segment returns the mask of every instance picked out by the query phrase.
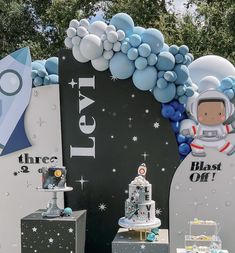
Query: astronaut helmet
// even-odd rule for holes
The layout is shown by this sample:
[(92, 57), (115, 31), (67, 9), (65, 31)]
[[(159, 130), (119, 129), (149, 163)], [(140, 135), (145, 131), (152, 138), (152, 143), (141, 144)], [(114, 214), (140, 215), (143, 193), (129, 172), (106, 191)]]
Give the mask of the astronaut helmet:
[(219, 80), (216, 78), (212, 76), (207, 76), (200, 81), (198, 91), (199, 95), (195, 98), (194, 102), (191, 103), (190, 106), (191, 107), (189, 111), (190, 113), (197, 122), (198, 120), (198, 114), (197, 116), (198, 106), (201, 101), (208, 101), (219, 100), (224, 102), (226, 115), (225, 120), (226, 120), (231, 116), (233, 115), (234, 111), (234, 106), (230, 101), (228, 97), (218, 89), (220, 84)]

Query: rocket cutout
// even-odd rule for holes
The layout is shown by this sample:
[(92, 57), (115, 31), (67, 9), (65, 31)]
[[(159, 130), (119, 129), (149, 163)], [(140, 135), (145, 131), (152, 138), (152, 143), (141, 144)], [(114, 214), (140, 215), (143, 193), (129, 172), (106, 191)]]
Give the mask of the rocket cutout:
[(30, 53), (29, 48), (25, 48), (18, 50), (2, 59), (0, 62), (0, 156), (2, 156), (27, 147), (31, 146), (31, 145), (26, 135), (24, 127), (24, 114), (30, 100), (32, 88), (31, 69), (31, 57)]

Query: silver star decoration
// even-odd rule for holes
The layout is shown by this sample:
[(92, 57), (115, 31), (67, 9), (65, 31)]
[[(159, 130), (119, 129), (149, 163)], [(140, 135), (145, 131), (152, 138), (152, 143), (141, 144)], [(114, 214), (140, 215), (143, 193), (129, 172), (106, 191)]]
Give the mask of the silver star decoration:
[(157, 208), (155, 211), (155, 212), (157, 216), (161, 215), (162, 211), (160, 208)]
[(132, 94), (131, 97), (134, 98), (135, 96), (135, 94)]
[(113, 135), (109, 136), (112, 138), (110, 139), (114, 139), (114, 136)]
[(111, 78), (112, 81), (116, 81), (118, 78), (112, 75)]
[(138, 138), (137, 136), (133, 136), (132, 140), (135, 142), (139, 139)]
[(146, 157), (150, 155), (148, 154), (145, 152), (142, 154), (140, 155), (144, 157), (144, 161), (146, 161)]
[(74, 80), (73, 78), (70, 83), (67, 84), (70, 84), (72, 87), (73, 89), (76, 84), (77, 84)]
[(35, 227), (33, 227), (32, 230), (33, 232), (37, 232), (37, 228)]
[(164, 144), (168, 145), (170, 143), (167, 142)]
[(90, 182), (89, 181), (84, 179), (82, 175), (80, 179), (81, 180), (75, 180), (75, 182), (77, 182), (81, 184), (81, 189), (83, 192), (84, 187), (84, 183)]
[(153, 128), (159, 128), (160, 126), (159, 122), (155, 122), (153, 126), (155, 127)]
[(114, 169), (113, 167), (112, 172), (114, 172), (115, 174), (116, 170), (115, 167)]
[(67, 58), (64, 56), (62, 56), (62, 59), (65, 60)]
[(73, 233), (73, 229), (71, 228), (68, 229), (69, 233)]
[(105, 108), (102, 108), (102, 112), (105, 112)]
[(165, 170), (165, 168), (163, 168), (160, 170), (164, 172)]
[(128, 119), (130, 123), (133, 119), (131, 117), (128, 118)]
[(146, 113), (148, 114), (149, 113), (149, 109), (146, 109), (145, 112)]
[(125, 190), (124, 193), (127, 194), (128, 194), (128, 190)]
[(49, 239), (49, 243), (53, 243), (54, 240), (51, 238)]
[(102, 203), (101, 204), (100, 203), (98, 207), (101, 212), (105, 211), (107, 208), (106, 204)]
[(142, 247), (140, 248), (144, 250), (146, 246), (143, 244), (139, 247)]

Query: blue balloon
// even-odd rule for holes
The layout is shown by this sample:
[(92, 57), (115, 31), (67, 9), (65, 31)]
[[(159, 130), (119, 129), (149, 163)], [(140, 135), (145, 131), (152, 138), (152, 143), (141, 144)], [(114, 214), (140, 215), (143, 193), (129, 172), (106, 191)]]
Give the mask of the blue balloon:
[(39, 76), (35, 77), (35, 79), (33, 81), (34, 86), (37, 86), (35, 87), (40, 86), (43, 84), (43, 79), (40, 77)]
[(173, 83), (169, 83), (167, 87), (164, 89), (159, 89), (156, 85), (153, 91), (154, 96), (156, 100), (162, 103), (167, 103), (174, 99), (176, 92), (176, 88), (174, 84)]
[(151, 51), (151, 50), (150, 46), (146, 43), (143, 43), (138, 47), (139, 55), (143, 57), (148, 57), (150, 55)]
[(174, 55), (176, 55), (179, 51), (179, 49), (177, 45), (171, 45), (169, 48), (169, 52), (173, 54)]
[(192, 97), (194, 95), (194, 91), (192, 87), (187, 87), (186, 90), (185, 95), (188, 97)]
[(147, 59), (148, 63), (148, 65), (152, 66), (156, 64), (157, 62), (157, 58), (156, 54), (151, 53), (148, 57)]
[(131, 44), (129, 42), (125, 41), (124, 41), (121, 46), (121, 51), (125, 54), (127, 54), (128, 50), (131, 48)]
[(174, 107), (170, 105), (166, 105), (162, 107), (161, 113), (164, 118), (169, 118), (174, 115), (175, 111)]
[(163, 78), (165, 73), (165, 71), (159, 71), (158, 74), (158, 78)]
[(231, 101), (234, 97), (234, 93), (233, 89), (227, 89), (229, 90), (225, 90), (224, 93)]
[(43, 82), (44, 85), (49, 85), (50, 84), (50, 80), (49, 76), (45, 76)]
[(184, 45), (181, 45), (179, 48), (179, 53), (183, 55), (187, 55), (185, 54), (189, 53), (189, 49), (188, 46)]
[(171, 126), (175, 134), (176, 132), (176, 134), (179, 133), (180, 127), (180, 123), (178, 122), (171, 122)]
[(135, 61), (135, 66), (138, 70), (142, 70), (146, 68), (147, 66), (147, 59), (143, 57), (138, 57)]
[(183, 114), (185, 112), (186, 108), (187, 107), (183, 104), (178, 103), (177, 109)]
[(31, 65), (32, 69), (33, 70), (38, 70), (42, 69), (46, 70), (44, 65), (40, 63), (35, 61), (34, 63), (33, 61)]
[(137, 34), (133, 34), (128, 38), (130, 39), (129, 42), (133, 47), (138, 47), (141, 43), (141, 36)]
[(38, 72), (38, 76), (43, 78), (48, 75), (47, 71), (44, 69), (39, 69)]
[(169, 52), (161, 52), (158, 56), (158, 61), (156, 65), (157, 69), (160, 70), (172, 70), (174, 68), (175, 64), (175, 59), (173, 55)]
[(233, 86), (233, 80), (231, 78), (227, 77), (225, 78), (221, 81), (220, 88), (222, 91), (227, 89), (231, 89)]
[(154, 28), (147, 28), (142, 34), (142, 41), (145, 43), (149, 44), (152, 50), (152, 52), (156, 54), (159, 53), (162, 49), (164, 45), (164, 38), (161, 32), (158, 30)]
[(161, 51), (161, 52), (165, 51), (169, 51), (169, 47), (165, 42), (163, 46), (163, 47)]
[(130, 48), (128, 51), (127, 55), (130, 60), (136, 60), (138, 56), (138, 50), (135, 48)]
[(175, 72), (173, 71), (167, 71), (164, 73), (164, 77), (167, 81), (172, 82), (174, 82), (177, 78), (177, 76)]
[(114, 25), (115, 26), (117, 30), (122, 30), (124, 31), (126, 36), (128, 36), (133, 33), (134, 26), (134, 22), (133, 20), (128, 14), (124, 13), (119, 13), (115, 15), (111, 18), (110, 25)]
[(110, 68), (111, 74), (115, 77), (119, 79), (126, 79), (130, 77), (131, 77), (135, 70), (135, 66), (133, 61), (129, 60), (127, 56), (123, 53), (121, 52), (119, 52), (115, 54), (110, 61)]
[(132, 78), (134, 84), (138, 89), (143, 90), (151, 90), (155, 86), (157, 78), (157, 72), (156, 68), (152, 67), (148, 67), (143, 70), (135, 70), (134, 74)]
[(181, 112), (177, 110), (178, 111), (175, 111), (174, 115), (173, 115), (169, 118), (173, 121), (180, 121), (180, 120), (182, 116)]
[(166, 88), (168, 84), (166, 80), (163, 78), (159, 78), (157, 81), (157, 87), (161, 89), (165, 89)]
[(174, 107), (175, 110), (179, 110), (179, 106), (180, 106), (179, 102), (175, 100), (174, 100), (170, 102), (170, 105)]
[(178, 63), (183, 63), (184, 59), (184, 56), (181, 54), (176, 54), (175, 57), (175, 62)]
[(180, 154), (185, 156), (189, 154), (191, 150), (190, 146), (188, 145), (190, 144), (184, 143), (183, 143), (179, 145), (179, 152)]
[(59, 76), (55, 74), (50, 74), (52, 75), (48, 75), (48, 76), (50, 80), (50, 84), (58, 84), (59, 82)]
[(177, 77), (177, 78), (175, 82), (177, 84), (183, 84), (188, 80), (189, 76), (189, 72), (188, 68), (184, 65), (180, 64), (177, 64), (174, 69), (175, 73), (176, 71)]
[(186, 141), (186, 137), (183, 135), (179, 134), (178, 136), (177, 134), (177, 140), (179, 144), (187, 142)]
[(178, 98), (178, 99), (180, 103), (184, 105), (185, 104), (187, 103), (188, 97), (185, 95), (181, 96)]
[(183, 96), (184, 95), (186, 91), (186, 87), (183, 85), (179, 85), (177, 88), (177, 95), (179, 96)]
[(59, 72), (58, 66), (59, 64), (58, 57), (52, 57), (48, 59), (47, 58), (45, 65), (46, 71), (47, 69), (48, 74), (54, 74), (58, 75), (58, 70)]
[(142, 35), (142, 34), (145, 30), (145, 28), (139, 26), (135, 26), (137, 27), (134, 27), (133, 32), (135, 34)]
[(37, 70), (33, 70), (32, 69), (31, 74), (32, 79), (33, 79), (38, 75), (38, 71)]

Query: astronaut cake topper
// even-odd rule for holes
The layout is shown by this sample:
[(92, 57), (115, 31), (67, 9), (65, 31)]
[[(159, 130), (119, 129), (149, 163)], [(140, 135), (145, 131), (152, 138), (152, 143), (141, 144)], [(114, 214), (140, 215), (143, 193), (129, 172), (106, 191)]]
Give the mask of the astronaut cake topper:
[(30, 100), (32, 87), (31, 70), (31, 58), (29, 48), (23, 48), (7, 56), (0, 61), (0, 155), (5, 155), (18, 150), (31, 146), (26, 135), (24, 128), (24, 114)]
[(182, 135), (189, 136), (195, 138), (191, 144), (192, 151), (192, 155), (200, 157), (206, 157), (205, 147), (216, 148), (219, 152), (227, 154), (229, 156), (235, 154), (235, 146), (231, 142), (226, 139), (229, 133), (235, 130), (235, 120), (230, 124), (226, 124), (226, 121), (233, 115), (234, 111), (234, 106), (226, 95), (219, 90), (219, 85), (220, 83), (218, 79), (212, 76), (208, 76), (203, 78), (200, 82), (198, 90), (199, 94), (193, 98), (193, 101), (189, 101), (188, 109), (191, 119), (184, 120), (181, 124), (180, 132)]

